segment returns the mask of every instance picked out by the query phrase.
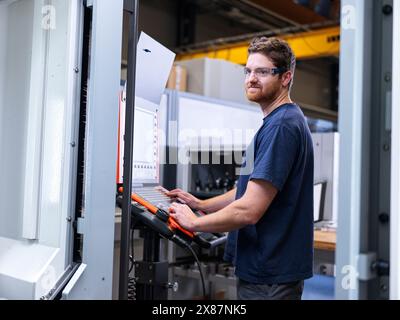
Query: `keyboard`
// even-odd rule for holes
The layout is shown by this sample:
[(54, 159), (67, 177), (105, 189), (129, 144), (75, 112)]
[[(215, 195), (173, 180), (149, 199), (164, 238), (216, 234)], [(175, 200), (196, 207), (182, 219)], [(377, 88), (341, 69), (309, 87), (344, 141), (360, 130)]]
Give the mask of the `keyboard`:
[(136, 194), (148, 202), (161, 209), (167, 212), (172, 202), (170, 198), (164, 194), (166, 190), (160, 186), (155, 186), (157, 187), (146, 187), (132, 188), (132, 192)]

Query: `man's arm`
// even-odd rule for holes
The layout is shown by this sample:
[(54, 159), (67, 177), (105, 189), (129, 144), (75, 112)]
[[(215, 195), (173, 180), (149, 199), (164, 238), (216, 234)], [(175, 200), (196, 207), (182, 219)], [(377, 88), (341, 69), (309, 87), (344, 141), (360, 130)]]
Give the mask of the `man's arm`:
[(252, 180), (248, 182), (246, 192), (243, 197), (233, 202), (226, 207), (212, 214), (204, 216), (199, 218), (194, 215), (188, 207), (184, 205), (174, 204), (170, 207), (172, 208), (171, 216), (178, 221), (179, 224), (185, 228), (192, 231), (215, 232), (224, 232), (238, 229), (247, 225), (252, 225), (256, 224), (266, 211), (272, 202), (278, 191), (272, 184), (264, 180)]
[(219, 210), (225, 207), (234, 201), (236, 193), (236, 188), (229, 191), (222, 195), (205, 200), (200, 200), (188, 193), (180, 189), (176, 189), (166, 193), (169, 197), (178, 199), (182, 202), (186, 204), (191, 208), (197, 210), (201, 210), (207, 213), (211, 213)]
[(214, 197), (206, 200), (203, 200), (200, 205), (200, 210), (201, 210), (207, 213), (211, 213), (215, 212), (224, 208), (230, 204), (235, 200), (236, 192), (236, 188), (233, 189), (219, 196)]

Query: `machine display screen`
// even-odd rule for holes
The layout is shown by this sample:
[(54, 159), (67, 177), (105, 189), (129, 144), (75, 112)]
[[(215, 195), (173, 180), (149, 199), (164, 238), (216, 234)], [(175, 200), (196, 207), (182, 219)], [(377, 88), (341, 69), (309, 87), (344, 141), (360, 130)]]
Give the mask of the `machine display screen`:
[(158, 183), (158, 136), (157, 113), (137, 107), (135, 109), (134, 143), (133, 166), (133, 183), (145, 180), (154, 180), (151, 182)]

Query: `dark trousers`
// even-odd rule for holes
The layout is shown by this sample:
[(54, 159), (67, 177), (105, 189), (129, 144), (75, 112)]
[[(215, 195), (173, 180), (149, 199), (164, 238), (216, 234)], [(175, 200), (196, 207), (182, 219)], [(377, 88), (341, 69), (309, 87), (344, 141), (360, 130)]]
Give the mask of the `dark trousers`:
[(240, 300), (300, 300), (303, 292), (304, 284), (304, 280), (287, 283), (279, 284), (255, 284), (244, 281), (239, 279), (237, 286), (237, 299)]

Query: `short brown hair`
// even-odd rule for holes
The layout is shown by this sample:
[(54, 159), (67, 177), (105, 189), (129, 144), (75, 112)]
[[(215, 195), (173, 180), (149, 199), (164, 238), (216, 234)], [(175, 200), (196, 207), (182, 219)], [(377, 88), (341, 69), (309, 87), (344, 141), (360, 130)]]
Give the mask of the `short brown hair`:
[(277, 38), (257, 37), (252, 40), (249, 46), (248, 51), (248, 55), (255, 53), (260, 53), (267, 57), (274, 63), (275, 67), (280, 68), (281, 74), (288, 71), (292, 71), (292, 78), (289, 84), (289, 90), (291, 89), (293, 82), (294, 75), (296, 64), (296, 58), (291, 48), (287, 42), (281, 39)]

